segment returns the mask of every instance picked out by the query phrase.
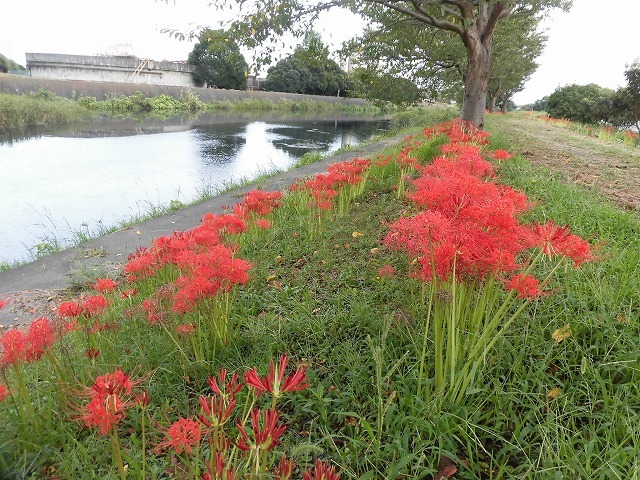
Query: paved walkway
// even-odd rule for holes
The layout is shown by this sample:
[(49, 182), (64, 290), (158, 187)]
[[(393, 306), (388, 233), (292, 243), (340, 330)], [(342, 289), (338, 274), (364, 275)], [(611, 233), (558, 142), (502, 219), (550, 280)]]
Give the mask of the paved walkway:
[[(9, 301), (9, 304), (0, 310), (0, 325), (5, 327), (28, 323), (39, 316), (47, 315), (47, 305), (72, 286), (72, 276), (77, 278), (80, 272), (100, 272), (108, 268), (116, 268), (125, 262), (129, 254), (142, 246), (149, 246), (154, 238), (171, 234), (175, 231), (188, 230), (198, 225), (202, 217), (209, 212), (220, 213), (223, 206), (233, 206), (241, 200), (244, 193), (256, 188), (257, 184), (252, 184), (160, 217), (153, 218), (136, 225), (123, 229), (5, 272), (0, 272), (0, 299)], [(398, 136), (367, 145), (350, 152), (345, 152), (316, 163), (295, 169), (272, 177), (260, 182), (261, 189), (269, 190), (283, 190), (299, 178), (325, 171), (329, 164), (369, 155), (377, 150), (399, 142), (404, 136)]]

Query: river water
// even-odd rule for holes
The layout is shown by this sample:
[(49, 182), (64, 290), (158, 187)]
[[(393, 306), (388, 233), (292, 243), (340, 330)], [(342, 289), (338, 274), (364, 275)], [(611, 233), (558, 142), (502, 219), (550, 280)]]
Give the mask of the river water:
[(384, 121), (361, 117), (315, 118), (288, 117), (263, 119), (209, 115), (196, 119), (173, 119), (166, 121), (105, 120), (66, 131), (0, 144), (0, 167), (2, 182), (0, 188), (0, 262), (24, 261), (46, 252), (58, 242), (63, 246), (75, 241), (78, 232), (90, 234), (174, 202), (190, 203), (204, 192), (214, 192), (233, 182), (257, 177), (261, 174), (289, 168), (305, 153), (313, 151), (328, 153), (348, 144), (355, 145), (377, 133), (387, 125)]

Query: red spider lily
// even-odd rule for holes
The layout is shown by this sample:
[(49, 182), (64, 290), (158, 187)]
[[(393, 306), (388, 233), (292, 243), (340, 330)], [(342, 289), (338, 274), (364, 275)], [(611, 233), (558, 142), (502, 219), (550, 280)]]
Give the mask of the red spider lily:
[(125, 299), (134, 297), (135, 296), (138, 294), (138, 290), (133, 288), (129, 288), (131, 289), (126, 289), (121, 292), (121, 298)]
[(274, 476), (276, 480), (288, 480), (292, 477), (294, 467), (294, 463), (293, 459), (287, 459), (285, 455), (282, 453), (279, 464), (274, 470)]
[(229, 419), (236, 405), (236, 398), (232, 397), (228, 399), (223, 396), (216, 396), (207, 397), (203, 396), (199, 397), (200, 404), (203, 412), (199, 417), (200, 421), (207, 427), (219, 427), (225, 424)]
[(203, 473), (202, 480), (235, 480), (236, 476), (236, 472), (234, 468), (227, 464), (223, 456), (220, 452), (216, 452), (215, 459), (215, 466), (213, 469), (208, 459), (206, 462), (207, 472)]
[(145, 389), (134, 397), (134, 403), (144, 408), (148, 406), (150, 404), (151, 400), (150, 396), (149, 391)]
[(26, 333), (16, 329), (7, 330), (0, 338), (0, 344), (3, 350), (0, 359), (0, 365), (15, 365), (24, 361), (29, 362), (35, 361), (42, 357), (47, 349), (52, 346), (55, 341), (55, 336), (53, 327), (49, 319), (42, 317), (32, 323)]
[(541, 248), (543, 253), (548, 256), (563, 255), (573, 260), (575, 266), (594, 258), (589, 244), (577, 235), (571, 234), (568, 227), (560, 227), (549, 220), (546, 224), (535, 224), (529, 230), (529, 234), (528, 239), (529, 245)]
[(96, 378), (94, 383), (91, 388), (91, 394), (103, 399), (108, 396), (130, 394), (133, 386), (130, 377), (118, 368), (115, 372), (105, 374)]
[(1, 300), (0, 301), (0, 309), (1, 309), (8, 304), (8, 302)]
[(93, 359), (97, 358), (100, 354), (100, 350), (92, 347), (93, 348), (88, 348), (85, 353), (85, 356), (89, 359)]
[(0, 384), (0, 402), (3, 402), (10, 394), (10, 392), (5, 384)]
[(226, 398), (234, 397), (241, 389), (243, 385), (239, 381), (239, 377), (237, 373), (233, 374), (229, 382), (226, 381), (227, 373), (226, 369), (222, 367), (217, 377), (208, 377), (207, 382), (213, 392)]
[(88, 318), (96, 315), (100, 315), (108, 305), (108, 303), (105, 297), (101, 295), (93, 295), (85, 299), (82, 306), (83, 310), (83, 314)]
[(511, 155), (505, 150), (499, 149), (494, 151), (492, 157), (497, 160), (507, 160), (511, 158)]
[(282, 192), (277, 191), (271, 192), (267, 192), (259, 190), (254, 190), (244, 194), (244, 202), (237, 204), (234, 208), (234, 212), (241, 218), (245, 218), (249, 213), (253, 213), (258, 216), (264, 216), (269, 214), (272, 210), (281, 206)]
[(58, 315), (62, 317), (75, 317), (80, 316), (83, 312), (83, 306), (76, 302), (69, 301), (65, 301), (60, 304), (58, 308)]
[(256, 227), (260, 228), (261, 229), (266, 229), (264, 230), (271, 228), (271, 223), (269, 220), (265, 219), (256, 219), (254, 223), (255, 223)]
[(339, 480), (340, 476), (336, 471), (334, 467), (330, 466), (318, 459), (313, 467), (304, 472), (303, 476), (303, 480)]
[(305, 367), (298, 367), (294, 373), (286, 378), (283, 383), (284, 374), (288, 361), (286, 354), (282, 354), (277, 368), (271, 359), (269, 373), (265, 378), (259, 376), (255, 367), (251, 370), (247, 371), (244, 378), (246, 384), (254, 388), (259, 392), (265, 391), (271, 393), (276, 399), (282, 394), (291, 391), (302, 390), (310, 385), (304, 382), (306, 378)]
[(204, 216), (202, 223), (202, 227), (208, 230), (210, 236), (214, 236), (213, 232), (217, 232), (229, 234), (238, 234), (247, 231), (247, 225), (243, 219), (236, 215), (216, 215), (209, 213)]
[(103, 278), (101, 279), (97, 279), (96, 283), (91, 285), (93, 289), (101, 293), (108, 293), (113, 291), (117, 287), (117, 283), (113, 279), (107, 278)]
[(176, 333), (179, 335), (184, 336), (188, 336), (192, 333), (195, 332), (195, 327), (194, 325), (189, 323), (190, 324), (182, 324), (177, 326), (176, 329)]
[(97, 427), (102, 435), (106, 434), (126, 416), (126, 409), (127, 405), (118, 394), (102, 397), (96, 394), (84, 408), (80, 418), (84, 422), (86, 427)]
[(181, 418), (173, 423), (166, 432), (166, 441), (159, 445), (162, 449), (167, 448), (172, 448), (179, 454), (184, 451), (187, 454), (191, 454), (193, 447), (197, 447), (201, 438), (201, 424), (190, 418)]
[(250, 414), (251, 420), (253, 441), (251, 441), (242, 424), (238, 421), (237, 426), (240, 436), (235, 445), (244, 452), (254, 449), (260, 451), (269, 451), (279, 444), (279, 438), (286, 429), (286, 425), (277, 425), (279, 417), (277, 410), (264, 410), (264, 428), (260, 429), (260, 421), (261, 413), (260, 409), (253, 409)]
[(536, 277), (529, 275), (515, 274), (510, 280), (506, 282), (506, 289), (516, 291), (518, 298), (528, 298), (532, 299), (544, 295), (545, 292), (541, 291), (539, 285), (539, 281)]
[(395, 271), (391, 265), (384, 265), (384, 266), (380, 268), (378, 272), (378, 276), (381, 278), (391, 278), (395, 275)]

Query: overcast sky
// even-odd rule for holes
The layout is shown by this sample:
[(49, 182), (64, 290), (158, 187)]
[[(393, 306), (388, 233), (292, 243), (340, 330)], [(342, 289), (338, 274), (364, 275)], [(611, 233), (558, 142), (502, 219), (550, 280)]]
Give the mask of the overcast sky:
[[(184, 31), (203, 25), (215, 27), (217, 21), (224, 19), (221, 13), (207, 5), (214, 0), (174, 0), (163, 1), (147, 0), (2, 0), (3, 5), (0, 9), (0, 52), (21, 64), (25, 63), (24, 52), (83, 54), (125, 53), (158, 60), (185, 60), (192, 48), (192, 43), (177, 40), (160, 33), (160, 29), (169, 27)], [(623, 73), (626, 65), (640, 56), (640, 0), (574, 0), (574, 6), (570, 13), (554, 12), (544, 24), (548, 31), (549, 38), (545, 52), (538, 60), (540, 67), (520, 93), (513, 98), (517, 104), (529, 103), (551, 93), (559, 86), (575, 83), (580, 84), (594, 83), (614, 89), (625, 84)], [(324, 17), (316, 29), (322, 31), (326, 41), (334, 46), (356, 34), (362, 27), (362, 23), (350, 15), (334, 13)]]

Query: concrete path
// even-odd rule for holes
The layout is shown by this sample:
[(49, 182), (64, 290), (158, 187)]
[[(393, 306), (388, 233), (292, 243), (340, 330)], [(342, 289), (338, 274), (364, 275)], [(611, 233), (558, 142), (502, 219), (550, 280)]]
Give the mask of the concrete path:
[[(47, 308), (53, 309), (57, 299), (73, 286), (72, 278), (95, 272), (94, 277), (110, 268), (117, 268), (126, 262), (128, 255), (140, 247), (149, 246), (153, 239), (178, 231), (187, 230), (199, 225), (201, 219), (207, 212), (222, 213), (222, 206), (233, 206), (241, 200), (245, 192), (258, 188), (255, 183), (173, 212), (112, 233), (5, 272), (0, 272), (0, 298), (10, 303), (0, 310), (0, 328), (28, 323), (40, 316), (48, 314)], [(283, 190), (300, 178), (323, 172), (330, 164), (368, 155), (387, 146), (398, 143), (404, 136), (397, 136), (361, 147), (355, 150), (330, 157), (322, 161), (286, 172), (261, 181), (259, 186), (266, 190)]]

